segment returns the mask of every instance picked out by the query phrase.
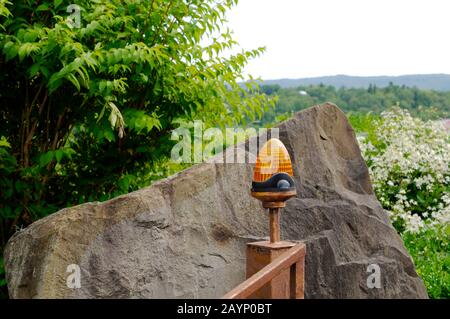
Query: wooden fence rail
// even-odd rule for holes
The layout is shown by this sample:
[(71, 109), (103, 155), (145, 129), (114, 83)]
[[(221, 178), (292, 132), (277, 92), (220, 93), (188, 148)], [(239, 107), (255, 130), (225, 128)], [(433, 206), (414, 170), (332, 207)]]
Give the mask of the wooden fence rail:
[(244, 299), (250, 296), (285, 270), (290, 268), (290, 298), (295, 299), (303, 299), (304, 270), (304, 266), (303, 262), (305, 254), (305, 244), (297, 244), (275, 259), (252, 276), (237, 286), (221, 298), (224, 299)]

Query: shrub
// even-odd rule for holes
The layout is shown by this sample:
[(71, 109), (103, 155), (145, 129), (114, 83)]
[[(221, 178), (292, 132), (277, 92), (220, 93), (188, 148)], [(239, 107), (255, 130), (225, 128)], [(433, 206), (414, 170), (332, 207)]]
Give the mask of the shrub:
[(435, 298), (450, 298), (450, 173), (449, 169), (450, 151), (449, 133), (438, 122), (424, 121), (413, 117), (405, 110), (395, 107), (378, 116), (368, 115), (352, 115), (350, 119), (358, 132), (358, 138), (363, 155), (367, 163), (377, 197), (388, 213), (394, 226), (401, 235), (407, 248), (415, 263), (418, 273), (423, 279), (430, 297)]
[(376, 194), (384, 208), (388, 211), (392, 221), (399, 232), (407, 231), (415, 234), (424, 228), (433, 227), (440, 224), (448, 224), (450, 220), (450, 172), (449, 168), (450, 150), (450, 142), (448, 132), (437, 122), (425, 122), (417, 118), (413, 118), (406, 110), (395, 107), (390, 110), (382, 113), (380, 118), (375, 120), (376, 128), (373, 133), (359, 138), (362, 151), (367, 162)]
[[(256, 91), (257, 85), (241, 87), (242, 72), (249, 59), (258, 56), (264, 48), (238, 52), (231, 31), (222, 27), (227, 11), (236, 4), (237, 0), (163, 0), (145, 1), (123, 0), (70, 0), (14, 1), (0, 0), (0, 137), (4, 135), (0, 147), (0, 256), (7, 240), (15, 230), (59, 209), (87, 201), (102, 200), (137, 189), (171, 172), (172, 168), (165, 163), (174, 142), (170, 140), (170, 133), (181, 119), (200, 119), (208, 125), (238, 125), (248, 119), (253, 120), (272, 104), (271, 99)], [(0, 271), (0, 291), (3, 278)]]

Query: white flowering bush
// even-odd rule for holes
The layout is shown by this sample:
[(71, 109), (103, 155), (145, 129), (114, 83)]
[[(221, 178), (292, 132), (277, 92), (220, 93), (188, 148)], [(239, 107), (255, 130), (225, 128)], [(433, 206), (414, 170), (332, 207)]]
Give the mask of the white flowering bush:
[(383, 206), (387, 210), (394, 225), (400, 234), (408, 251), (413, 259), (418, 273), (424, 281), (430, 298), (450, 298), (450, 175), (449, 171), (450, 151), (449, 131), (437, 122), (426, 122), (413, 117), (405, 110), (395, 107), (378, 116), (372, 113), (364, 115), (350, 115), (350, 121), (358, 133), (358, 140), (369, 169), (376, 194)]
[(431, 228), (444, 228), (447, 233), (450, 223), (450, 172), (449, 168), (450, 154), (450, 145), (449, 132), (438, 122), (425, 122), (420, 119), (412, 117), (406, 110), (395, 107), (387, 111), (383, 112), (371, 132), (358, 138), (363, 155), (367, 162), (375, 191), (383, 207), (387, 210), (394, 225), (400, 233), (404, 232), (415, 233), (421, 232)]

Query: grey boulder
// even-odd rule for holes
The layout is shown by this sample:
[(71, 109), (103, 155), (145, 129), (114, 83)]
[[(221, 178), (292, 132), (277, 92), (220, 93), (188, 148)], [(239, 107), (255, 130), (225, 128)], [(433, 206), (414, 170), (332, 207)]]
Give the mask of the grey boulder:
[[(15, 234), (8, 242), (4, 255), (9, 294), (13, 298), (219, 298), (245, 279), (245, 244), (268, 236), (268, 218), (260, 203), (249, 195), (253, 164), (224, 164), (216, 159), (199, 164), (141, 190), (100, 203), (89, 203), (65, 209), (35, 222), (25, 229)], [(402, 242), (373, 193), (367, 167), (360, 153), (353, 129), (340, 109), (328, 103), (299, 112), (291, 119), (279, 125), (280, 138), (285, 144), (291, 155), (298, 195), (289, 201), (281, 216), (283, 239), (302, 241), (307, 244), (305, 298), (427, 298), (426, 290)], [(368, 279), (374, 266), (378, 268), (381, 284), (379, 288), (368, 285)], [(246, 155), (248, 144), (237, 145), (236, 152)], [(77, 267), (80, 271), (80, 286), (74, 285), (74, 277)]]

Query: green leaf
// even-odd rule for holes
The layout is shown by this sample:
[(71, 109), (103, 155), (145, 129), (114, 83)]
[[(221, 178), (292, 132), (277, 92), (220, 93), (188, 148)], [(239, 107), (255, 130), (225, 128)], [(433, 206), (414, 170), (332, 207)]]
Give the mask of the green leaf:
[(52, 93), (55, 91), (61, 86), (62, 82), (61, 78), (58, 73), (54, 73), (51, 77), (48, 83), (48, 87), (51, 94)]
[(6, 56), (6, 60), (8, 61), (14, 58), (18, 53), (18, 48), (17, 44), (11, 41), (10, 41), (6, 43), (3, 48), (3, 52), (4, 52)]
[(25, 57), (29, 56), (33, 53), (39, 51), (39, 46), (37, 43), (33, 43), (27, 42), (21, 45), (18, 50), (18, 53), (20, 61), (22, 61)]
[(62, 4), (63, 0), (54, 0), (54, 8), (56, 9)]
[(54, 156), (54, 152), (53, 151), (49, 151), (47, 152), (42, 154), (39, 159), (39, 164), (41, 168), (45, 167), (53, 160)]
[(81, 88), (81, 87), (79, 82), (75, 76), (71, 73), (70, 73), (68, 74), (67, 74), (65, 78), (71, 82), (77, 89), (79, 92)]
[(47, 67), (41, 65), (40, 67), (40, 71), (45, 78), (48, 79), (50, 74), (50, 73)]
[(72, 155), (76, 154), (76, 151), (70, 147), (66, 147), (63, 149), (64, 153), (64, 154), (67, 158), (72, 159)]
[(153, 113), (152, 115), (147, 114), (145, 111), (132, 109), (125, 109), (124, 114), (127, 125), (130, 129), (135, 131), (140, 134), (144, 129), (148, 134), (153, 128), (162, 129), (161, 123), (157, 115)]
[(424, 204), (426, 202), (421, 193), (417, 193), (417, 197), (416, 195), (418, 201), (420, 204)]
[(4, 147), (11, 148), (11, 146), (9, 142), (7, 141), (6, 137), (2, 136), (1, 135), (0, 142), (0, 147)]
[(448, 235), (450, 239), (450, 225), (448, 225), (445, 227), (445, 231), (446, 235)]
[(110, 129), (106, 129), (103, 133), (104, 137), (110, 142), (111, 142), (115, 141), (115, 137), (114, 132)]
[(28, 70), (30, 77), (32, 77), (36, 76), (39, 71), (41, 66), (40, 63), (36, 63), (32, 65)]
[(57, 163), (61, 163), (60, 162), (64, 155), (64, 151), (60, 149), (59, 149), (55, 151), (55, 156)]
[(17, 191), (17, 192), (21, 193), (23, 190), (27, 188), (27, 184), (19, 180), (15, 182), (15, 188)]
[(44, 3), (40, 5), (39, 5), (36, 10), (37, 11), (45, 11), (49, 10), (50, 5), (48, 4), (50, 3)]
[(130, 179), (131, 179), (129, 175), (125, 175), (122, 179), (120, 179), (118, 183), (120, 188), (123, 192), (127, 192), (129, 188), (130, 183)]
[(103, 118), (105, 112), (106, 106), (103, 106), (103, 107), (99, 115), (98, 114), (97, 123)]
[(24, 35), (24, 41), (27, 42), (34, 42), (38, 37), (38, 32), (35, 30), (28, 30)]

